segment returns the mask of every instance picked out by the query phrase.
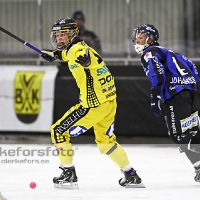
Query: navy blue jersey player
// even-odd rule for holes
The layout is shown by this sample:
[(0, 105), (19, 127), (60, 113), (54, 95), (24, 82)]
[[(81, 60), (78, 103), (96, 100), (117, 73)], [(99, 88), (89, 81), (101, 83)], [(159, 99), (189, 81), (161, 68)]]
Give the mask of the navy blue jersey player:
[(199, 119), (198, 113), (196, 92), (195, 92), (198, 79), (198, 72), (196, 66), (188, 58), (169, 49), (160, 46), (158, 42), (159, 36), (158, 30), (152, 24), (144, 24), (135, 28), (132, 34), (131, 39), (134, 44), (135, 49), (138, 54), (141, 54), (141, 63), (145, 73), (151, 83), (151, 109), (156, 116), (160, 116), (163, 112), (170, 137), (174, 143), (178, 146), (180, 152), (184, 152), (193, 165), (196, 173), (195, 177), (195, 181), (200, 182), (200, 142)]

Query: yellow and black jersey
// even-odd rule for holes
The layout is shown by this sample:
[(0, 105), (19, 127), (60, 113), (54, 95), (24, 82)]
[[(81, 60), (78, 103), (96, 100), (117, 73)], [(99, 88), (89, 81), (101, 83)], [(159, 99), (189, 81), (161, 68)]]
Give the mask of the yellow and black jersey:
[[(80, 41), (72, 46), (68, 51), (62, 51), (62, 60), (68, 61), (68, 67), (76, 81), (77, 85), (80, 90), (80, 101), (83, 107), (87, 108), (90, 107), (96, 107), (105, 102), (112, 100), (116, 98), (116, 89), (114, 79), (107, 67), (105, 63), (97, 52), (86, 44), (84, 41)], [(81, 54), (83, 57), (88, 47), (91, 60), (91, 64), (87, 67), (84, 67), (76, 62), (75, 61)]]

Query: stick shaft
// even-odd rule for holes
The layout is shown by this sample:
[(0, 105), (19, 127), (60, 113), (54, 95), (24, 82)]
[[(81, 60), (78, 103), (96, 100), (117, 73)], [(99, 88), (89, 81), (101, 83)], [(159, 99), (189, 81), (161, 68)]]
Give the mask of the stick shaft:
[(0, 31), (1, 31), (15, 39), (20, 42), (32, 49), (41, 55), (43, 54), (40, 50), (29, 43), (23, 40), (10, 32), (5, 29), (1, 27), (0, 26)]
[(11, 33), (5, 29), (1, 27), (0, 26), (0, 30), (6, 34), (12, 37), (20, 42), (24, 44), (25, 42), (25, 41), (15, 35)]

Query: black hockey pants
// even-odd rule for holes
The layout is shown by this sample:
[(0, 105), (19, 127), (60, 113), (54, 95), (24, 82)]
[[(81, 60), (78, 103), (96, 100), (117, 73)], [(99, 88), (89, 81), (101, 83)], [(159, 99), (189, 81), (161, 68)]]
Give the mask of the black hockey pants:
[[(188, 158), (192, 163), (193, 164), (198, 161), (200, 161), (200, 133), (198, 125), (199, 125), (198, 109), (197, 106), (198, 104), (196, 95), (195, 91), (185, 90), (183, 90), (168, 100), (164, 103), (164, 111), (166, 123), (168, 130), (169, 135), (173, 142), (174, 143), (179, 147), (180, 152), (185, 152), (185, 153)], [(190, 144), (189, 146), (187, 145)]]

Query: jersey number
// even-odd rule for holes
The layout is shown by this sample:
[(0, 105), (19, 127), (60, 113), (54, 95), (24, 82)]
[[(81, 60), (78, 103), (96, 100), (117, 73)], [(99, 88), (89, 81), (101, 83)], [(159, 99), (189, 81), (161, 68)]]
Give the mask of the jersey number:
[(176, 66), (177, 69), (182, 76), (189, 74), (186, 72), (185, 74), (184, 70), (186, 69), (181, 69), (176, 60), (175, 57), (172, 57), (173, 61)]

